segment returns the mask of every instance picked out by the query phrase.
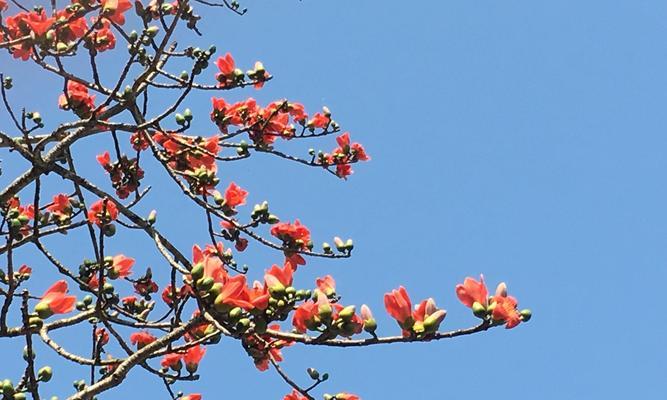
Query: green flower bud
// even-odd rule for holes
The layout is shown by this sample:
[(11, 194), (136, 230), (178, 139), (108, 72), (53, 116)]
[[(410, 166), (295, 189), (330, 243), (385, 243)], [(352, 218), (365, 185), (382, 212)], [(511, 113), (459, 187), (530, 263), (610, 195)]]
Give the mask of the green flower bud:
[(50, 308), (49, 304), (44, 302), (41, 302), (36, 305), (35, 310), (35, 311), (41, 319), (44, 319), (48, 318), (53, 315), (53, 313)]
[(26, 397), (25, 393), (19, 392), (21, 393), (15, 393), (13, 396), (13, 400), (26, 400), (27, 397)]
[(150, 225), (154, 225), (156, 221), (157, 214), (156, 210), (151, 210), (151, 211), (148, 216), (147, 221)]
[(175, 120), (178, 125), (184, 125), (186, 120), (185, 121), (185, 117), (182, 114), (178, 113), (176, 114), (175, 115)]
[(193, 115), (191, 110), (188, 108), (186, 108), (183, 113), (183, 115), (186, 121), (190, 121), (193, 119)]
[(150, 37), (155, 37), (159, 31), (160, 30), (158, 26), (154, 25), (152, 25), (147, 28), (145, 32)]
[(9, 379), (5, 379), (2, 383), (2, 393), (6, 396), (13, 396), (14, 392), (14, 388), (13, 384)]
[(474, 302), (472, 306), (472, 310), (474, 315), (479, 318), (484, 318), (487, 314), (487, 310), (483, 305), (478, 302)]
[(203, 263), (199, 263), (195, 265), (194, 265), (191, 271), (191, 275), (193, 279), (193, 280), (197, 280), (203, 277), (204, 269), (204, 265)]
[(351, 305), (344, 308), (339, 312), (338, 316), (345, 321), (350, 321), (353, 317), (355, 313), (355, 305)]
[(318, 380), (320, 376), (319, 372), (316, 369), (312, 368), (308, 368), (307, 371), (308, 375), (314, 380)]
[(364, 325), (363, 327), (366, 332), (373, 334), (377, 328), (377, 322), (374, 320), (376, 319), (369, 319), (365, 321), (364, 320)]
[(37, 377), (39, 381), (45, 382), (49, 382), (53, 376), (53, 372), (51, 367), (47, 366), (45, 366), (38, 371), (38, 373)]
[(532, 311), (529, 309), (524, 309), (520, 311), (520, 314), (523, 322), (529, 322), (532, 317)]

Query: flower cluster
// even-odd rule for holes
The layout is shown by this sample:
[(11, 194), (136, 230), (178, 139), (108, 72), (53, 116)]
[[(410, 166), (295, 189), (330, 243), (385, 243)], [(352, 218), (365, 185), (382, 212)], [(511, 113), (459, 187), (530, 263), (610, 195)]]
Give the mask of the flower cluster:
[(59, 107), (64, 110), (72, 110), (77, 115), (82, 118), (87, 118), (91, 116), (91, 114), (95, 107), (94, 100), (95, 102), (95, 95), (90, 95), (88, 89), (85, 85), (75, 81), (71, 80), (67, 82), (67, 88), (65, 92), (59, 96)]
[(113, 186), (118, 196), (122, 199), (127, 198), (131, 193), (136, 191), (140, 184), (141, 179), (144, 177), (144, 171), (139, 167), (137, 158), (128, 158), (124, 155), (116, 162), (112, 163), (108, 151), (97, 156), (97, 161), (109, 175)]
[(217, 169), (216, 158), (220, 152), (219, 137), (215, 135), (205, 139), (200, 137), (192, 138), (174, 133), (164, 132), (157, 132), (152, 135), (153, 140), (163, 148), (162, 155), (170, 167), (185, 178), (190, 185), (192, 190), (197, 193), (205, 193), (211, 191), (220, 182), (216, 175)]
[(303, 131), (307, 129), (311, 130), (320, 129), (322, 135), (330, 129), (335, 132), (340, 128), (331, 118), (330, 112), (326, 109), (325, 113), (317, 113), (309, 120), (303, 105), (299, 103), (292, 103), (285, 100), (274, 101), (265, 107), (260, 107), (253, 98), (231, 104), (226, 102), (223, 98), (212, 98), (213, 108), (211, 119), (223, 133), (227, 133), (230, 126), (236, 126), (248, 132), (250, 138), (258, 146), (270, 146), (279, 137), (286, 139), (290, 139), (296, 135), (297, 130), (294, 124), (300, 125)]
[(35, 218), (34, 204), (22, 205), (21, 206), (19, 197), (13, 197), (8, 201), (0, 211), (7, 219), (10, 232), (14, 235), (21, 236), (29, 234), (30, 228), (29, 221)]
[(261, 62), (256, 62), (254, 68), (244, 73), (241, 69), (237, 68), (234, 58), (230, 53), (226, 53), (225, 56), (219, 57), (216, 61), (216, 65), (219, 70), (215, 77), (220, 87), (229, 88), (243, 84), (246, 76), (251, 80), (255, 82), (254, 85), (257, 89), (262, 88), (264, 84), (271, 76), (265, 69)]
[(446, 311), (442, 309), (438, 309), (434, 300), (430, 298), (419, 303), (413, 310), (410, 298), (405, 288), (401, 286), (397, 289), (389, 293), (385, 294), (384, 299), (385, 307), (388, 313), (396, 320), (403, 331), (403, 335), (407, 337), (411, 336), (420, 337), (431, 335), (436, 332), (446, 315)]
[(487, 287), (486, 287), (483, 276), (480, 276), (479, 282), (473, 278), (469, 277), (465, 279), (463, 284), (456, 285), (456, 293), (461, 303), (471, 308), (475, 316), (486, 320), (490, 319), (495, 324), (504, 324), (507, 329), (515, 328), (520, 322), (530, 320), (532, 314), (530, 310), (526, 309), (520, 311), (517, 309), (518, 303), (515, 298), (507, 294), (507, 287), (504, 282), (500, 283), (496, 289), (495, 295), (489, 296)]

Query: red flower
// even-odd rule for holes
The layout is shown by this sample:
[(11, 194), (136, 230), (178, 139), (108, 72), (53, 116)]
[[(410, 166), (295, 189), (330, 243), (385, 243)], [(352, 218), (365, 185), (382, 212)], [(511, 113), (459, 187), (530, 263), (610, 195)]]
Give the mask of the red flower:
[(181, 359), (184, 357), (178, 353), (169, 353), (164, 356), (161, 361), (161, 366), (164, 368), (170, 368), (175, 371), (179, 371), (182, 366)]
[(232, 208), (237, 206), (246, 204), (246, 199), (248, 192), (244, 190), (233, 182), (231, 182), (229, 186), (226, 190), (224, 196), (225, 201), (225, 205)]
[(61, 94), (59, 98), (59, 105), (61, 109), (70, 109), (82, 117), (88, 117), (91, 112), (95, 107), (94, 103), (95, 97), (94, 95), (89, 95), (87, 86), (72, 80), (68, 80), (66, 94)]
[(276, 265), (272, 265), (270, 269), (265, 272), (264, 278), (266, 286), (271, 290), (283, 290), (288, 287), (292, 286), (293, 278), (293, 269), (286, 265), (282, 268), (281, 268)]
[(39, 314), (40, 318), (44, 319), (54, 314), (65, 314), (71, 312), (74, 308), (76, 297), (66, 295), (68, 288), (67, 282), (63, 280), (59, 280), (50, 287), (43, 295), (40, 302), (35, 306), (35, 311)]
[(275, 224), (271, 229), (271, 234), (286, 243), (290, 247), (296, 247), (302, 249), (307, 249), (308, 244), (311, 240), (309, 231), (307, 227), (301, 224), (297, 218), (293, 224), (287, 222)]
[(23, 264), (18, 270), (18, 274), (21, 278), (26, 279), (31, 275), (32, 271), (32, 269), (28, 266), (25, 264)]
[(96, 339), (99, 346), (103, 346), (106, 345), (109, 341), (109, 335), (105, 328), (99, 328), (95, 330), (95, 335)]
[(488, 290), (484, 282), (483, 275), (480, 275), (480, 282), (470, 277), (465, 278), (464, 283), (456, 286), (456, 293), (460, 301), (465, 305), (472, 308), (473, 304), (476, 302), (486, 308), (488, 304)]
[(197, 393), (198, 394), (189, 394), (181, 398), (180, 400), (200, 400), (202, 399), (202, 395)]
[(335, 395), (335, 399), (338, 400), (360, 400), (362, 399), (358, 396), (353, 394), (347, 393), (339, 393)]
[(131, 333), (130, 340), (132, 344), (137, 346), (138, 350), (145, 346), (155, 341), (157, 339), (153, 335), (146, 331), (141, 331), (137, 332)]
[(186, 368), (190, 373), (194, 373), (197, 369), (200, 362), (206, 352), (205, 348), (199, 345), (197, 345), (188, 349), (183, 357), (183, 359), (186, 364)]
[(289, 394), (288, 394), (282, 399), (285, 400), (307, 400), (307, 397), (304, 396), (299, 392), (295, 389), (293, 389), (293, 391)]
[(244, 275), (237, 275), (227, 280), (224, 284), (219, 295), (215, 298), (215, 308), (221, 311), (227, 310), (235, 306), (243, 308), (247, 310), (252, 310), (254, 307), (249, 298), (246, 285), (246, 280)]
[(117, 207), (115, 203), (109, 200), (105, 199), (101, 199), (94, 203), (93, 203), (88, 211), (88, 222), (94, 223), (98, 226), (106, 225), (112, 221), (116, 220), (118, 216), (118, 211)]
[(336, 293), (335, 286), (335, 281), (331, 275), (326, 275), (325, 277), (316, 279), (316, 283), (318, 290), (322, 292), (327, 297), (334, 295)]
[(412, 308), (411, 301), (407, 292), (403, 286), (401, 286), (396, 290), (392, 290), (392, 292), (385, 294), (384, 299), (385, 307), (387, 311), (392, 317), (398, 321), (399, 325), (405, 329), (407, 327), (406, 324), (411, 317)]
[(129, 258), (122, 254), (120, 254), (113, 257), (110, 278), (114, 279), (117, 277), (124, 278), (128, 276), (132, 273), (131, 269), (135, 262), (134, 258)]
[(125, 17), (123, 14), (132, 7), (132, 6), (129, 0), (101, 0), (102, 14), (103, 16), (120, 25), (123, 25), (125, 22)]
[(146, 135), (145, 131), (140, 131), (133, 133), (130, 138), (130, 141), (134, 150), (139, 151), (146, 150), (149, 146), (149, 142), (147, 138), (146, 139)]
[(111, 162), (110, 157), (110, 153), (107, 151), (102, 154), (97, 155), (96, 158), (99, 164), (106, 169), (107, 169), (107, 167), (110, 163)]
[(72, 209), (70, 197), (65, 194), (61, 193), (54, 196), (51, 204), (47, 208), (48, 211), (58, 218), (56, 222), (61, 223), (66, 223), (70, 220), (72, 213)]
[(318, 304), (310, 300), (303, 303), (297, 307), (293, 314), (292, 323), (298, 333), (304, 333), (311, 328), (315, 329), (316, 327), (315, 318), (318, 314)]
[(494, 296), (495, 307), (493, 309), (492, 318), (497, 321), (502, 321), (506, 323), (506, 328), (510, 329), (518, 325), (521, 321), (521, 315), (517, 309), (518, 302), (514, 297), (510, 296), (502, 297), (504, 296)]
[(224, 57), (219, 57), (216, 62), (216, 64), (220, 71), (216, 76), (216, 80), (219, 82), (219, 86), (223, 87), (228, 86), (234, 82), (235, 74), (235, 63), (234, 59), (230, 53), (226, 53)]

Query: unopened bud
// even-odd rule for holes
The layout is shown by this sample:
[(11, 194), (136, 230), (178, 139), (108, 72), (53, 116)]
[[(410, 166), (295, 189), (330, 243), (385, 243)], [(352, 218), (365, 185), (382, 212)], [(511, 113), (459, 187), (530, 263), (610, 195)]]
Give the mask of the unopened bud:
[(191, 275), (193, 280), (198, 280), (203, 277), (204, 269), (204, 265), (203, 263), (199, 263), (194, 265), (191, 271)]
[(532, 317), (532, 311), (529, 309), (524, 309), (520, 311), (520, 314), (523, 322), (529, 322)]
[(153, 26), (149, 26), (146, 30), (146, 34), (150, 37), (155, 37), (159, 31), (159, 27), (155, 25), (151, 25)]
[(53, 372), (50, 366), (45, 366), (38, 371), (38, 373), (37, 377), (39, 381), (45, 382), (49, 382), (53, 376)]
[(428, 332), (433, 332), (437, 331), (441, 323), (446, 317), (446, 310), (437, 310), (436, 312), (427, 317), (424, 321), (424, 329)]
[(308, 375), (314, 380), (318, 380), (320, 376), (319, 372), (316, 369), (312, 368), (308, 368), (307, 371)]
[(479, 318), (483, 318), (487, 315), (487, 310), (482, 304), (478, 302), (474, 302), (472, 306), (472, 310), (474, 315)]
[(339, 312), (338, 317), (346, 321), (350, 321), (354, 316), (355, 312), (356, 309), (354, 305), (351, 305), (344, 308)]
[(505, 283), (506, 282), (501, 282), (497, 287), (495, 293), (496, 296), (503, 297), (507, 297), (507, 287)]
[(156, 210), (152, 210), (149, 214), (147, 220), (147, 222), (151, 225), (155, 224), (156, 220), (157, 214)]

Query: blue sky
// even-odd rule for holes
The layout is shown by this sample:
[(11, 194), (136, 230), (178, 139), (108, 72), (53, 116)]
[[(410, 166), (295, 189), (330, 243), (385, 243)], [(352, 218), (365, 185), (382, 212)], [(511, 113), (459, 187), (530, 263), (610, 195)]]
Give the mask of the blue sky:
[[(431, 296), (449, 312), (442, 329), (468, 327), (477, 322), (454, 295), (454, 286), (466, 276), (484, 273), (490, 286), (505, 280), (522, 307), (533, 308), (534, 320), (511, 331), (499, 329), (484, 334), (435, 343), (339, 350), (294, 347), (285, 351), (285, 367), (299, 382), (309, 382), (304, 369), (312, 366), (333, 376), (324, 391), (352, 391), (367, 399), (492, 397), (496, 399), (588, 399), (657, 398), (667, 365), (664, 342), (667, 324), (660, 316), (667, 270), (666, 155), (667, 53), (667, 3), (656, 1), (483, 1), (343, 2), (306, 0), (302, 1), (245, 2), (250, 12), (242, 18), (215, 9), (202, 23), (202, 47), (215, 42), (220, 52), (231, 51), (239, 64), (249, 65), (259, 58), (276, 78), (261, 91), (246, 90), (228, 94), (230, 101), (252, 96), (263, 102), (283, 98), (303, 102), (310, 111), (327, 104), (342, 127), (365, 146), (373, 160), (359, 167), (346, 183), (316, 169), (306, 169), (264, 156), (220, 167), (223, 184), (232, 179), (251, 192), (250, 204), (268, 199), (273, 210), (286, 220), (298, 217), (311, 228), (316, 244), (337, 235), (355, 238), (354, 258), (340, 262), (313, 261), (298, 273), (297, 284), (309, 288), (314, 278), (331, 272), (346, 303), (367, 303), (375, 310), (382, 334), (397, 334), (398, 328), (382, 310), (382, 294), (404, 283), (415, 300)], [(208, 353), (202, 365), (202, 382), (181, 387), (186, 392), (199, 391), (208, 399), (225, 398), (278, 399), (289, 390), (273, 372), (258, 373), (237, 342), (225, 341)], [(202, 213), (180, 198), (163, 175), (146, 167), (154, 190), (144, 210), (156, 207), (160, 215), (158, 226), (185, 248), (207, 239)], [(14, 77), (18, 90), (12, 92), (14, 103), (39, 109), (49, 122), (69, 117), (54, 109), (60, 83), (35, 76), (25, 65), (1, 55), (0, 69)], [(115, 237), (110, 248), (137, 258), (138, 264), (167, 269), (154, 248), (138, 234)], [(139, 370), (130, 375), (127, 384), (102, 398), (160, 398)], [(92, 155), (112, 145), (107, 138), (80, 144), (80, 162), (89, 177), (106, 182)], [(204, 136), (216, 132), (208, 120), (210, 92), (187, 101)], [(245, 259), (255, 277), (281, 256), (251, 245)], [(86, 376), (85, 369), (60, 369), (48, 390), (63, 397), (71, 391), (70, 380)], [(74, 265), (88, 255), (87, 242), (59, 241), (64, 259)], [(19, 253), (44, 279), (35, 285), (47, 286), (50, 266), (25, 250)], [(1, 354), (16, 353), (18, 362), (0, 367), (0, 375), (21, 371), (18, 345), (0, 341)], [(4, 154), (2, 184), (26, 166)], [(308, 147), (333, 149), (332, 140), (288, 148), (304, 153)], [(102, 68), (112, 72), (119, 62), (107, 54)], [(58, 339), (77, 347), (78, 339), (59, 331)], [(54, 359), (46, 348), (37, 356), (49, 361)], [(8, 120), (1, 118), (0, 129), (8, 130)], [(55, 192), (59, 181), (49, 183)]]

